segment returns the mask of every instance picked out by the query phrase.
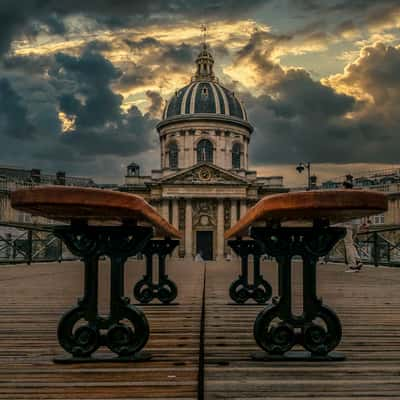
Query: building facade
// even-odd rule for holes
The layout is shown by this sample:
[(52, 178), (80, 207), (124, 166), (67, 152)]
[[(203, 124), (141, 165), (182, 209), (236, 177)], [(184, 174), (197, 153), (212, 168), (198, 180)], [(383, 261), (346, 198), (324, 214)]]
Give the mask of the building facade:
[[(388, 210), (384, 213), (366, 218), (364, 218), (362, 222), (369, 221), (369, 225), (391, 227), (398, 227), (400, 224), (400, 168), (391, 168), (390, 169), (371, 171), (368, 173), (356, 175), (352, 176), (352, 182), (355, 188), (381, 191), (386, 193), (388, 197)], [(333, 189), (342, 188), (342, 183), (346, 177), (338, 177), (333, 179), (326, 181), (321, 184), (321, 189)]]
[(156, 127), (159, 135), (161, 162), (160, 169), (151, 171), (151, 176), (141, 176), (139, 166), (134, 163), (128, 166), (125, 184), (119, 189), (141, 195), (159, 211), (159, 213), (183, 233), (183, 238), (174, 256), (191, 257), (200, 253), (204, 259), (221, 259), (231, 253), (224, 238), (224, 232), (246, 213), (248, 209), (264, 196), (285, 191), (282, 176), (258, 177), (255, 171), (249, 170), (248, 151), (253, 129), (247, 118), (245, 107), (235, 94), (220, 84), (213, 71), (214, 59), (205, 44), (202, 49), (196, 60), (196, 71), (189, 84), (178, 90), (165, 106), (162, 119)]
[(43, 174), (40, 169), (27, 169), (9, 166), (0, 166), (0, 222), (33, 223), (49, 223), (48, 219), (31, 215), (27, 213), (15, 210), (11, 206), (10, 195), (12, 191), (19, 189), (30, 188), (35, 186), (52, 185), (77, 186), (84, 187), (95, 187), (97, 186), (93, 180), (89, 178), (67, 176), (64, 171), (59, 171), (54, 174)]

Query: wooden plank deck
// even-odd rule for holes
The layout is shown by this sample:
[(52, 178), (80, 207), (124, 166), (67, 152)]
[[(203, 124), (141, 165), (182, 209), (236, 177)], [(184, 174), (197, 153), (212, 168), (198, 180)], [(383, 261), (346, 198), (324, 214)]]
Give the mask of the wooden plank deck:
[[(203, 266), (198, 264), (196, 268), (188, 268), (185, 262), (176, 262), (168, 272), (171, 278), (178, 280), (179, 290), (178, 305), (142, 306), (150, 323), (151, 337), (145, 348), (153, 353), (152, 361), (129, 364), (85, 364), (63, 365), (53, 363), (52, 358), (63, 353), (56, 340), (56, 329), (60, 315), (74, 305), (81, 294), (83, 268), (78, 262), (70, 263), (4, 267), (0, 268), (0, 291), (1, 295), (0, 312), (0, 399), (127, 399), (156, 398), (197, 399), (200, 318), (203, 290)], [(132, 296), (132, 284), (144, 273), (144, 263), (132, 262), (127, 264), (126, 294)], [(100, 266), (100, 310), (106, 311), (108, 300), (108, 281), (109, 266), (104, 264)]]
[[(276, 399), (313, 398), (328, 400), (335, 399), (363, 399), (400, 398), (400, 269), (366, 267), (361, 273), (344, 273), (344, 265), (324, 265), (318, 267), (320, 283), (319, 292), (326, 304), (334, 308), (342, 321), (343, 329), (342, 343), (336, 348), (347, 356), (347, 362), (267, 362), (253, 361), (249, 356), (251, 352), (259, 350), (253, 338), (252, 331), (254, 319), (263, 306), (253, 305), (232, 305), (227, 295), (227, 284), (239, 274), (238, 265), (220, 264), (208, 264), (206, 273), (205, 356), (205, 391), (207, 399)], [(272, 283), (276, 294), (276, 264), (263, 263), (262, 269), (265, 277)], [(296, 308), (299, 308), (301, 269), (299, 264), (294, 268), (296, 297)]]
[[(143, 306), (150, 323), (151, 337), (146, 349), (152, 351), (153, 359), (148, 362), (129, 364), (91, 364), (59, 365), (51, 363), (53, 357), (62, 353), (55, 336), (59, 315), (74, 305), (81, 292), (82, 267), (77, 263), (71, 263), (0, 267), (0, 399), (169, 399), (196, 399), (198, 391), (200, 334), (203, 284), (203, 264), (174, 260), (169, 266), (168, 274), (177, 282), (179, 289), (178, 305), (160, 306)], [(250, 359), (250, 352), (258, 350), (252, 335), (252, 328), (255, 317), (262, 307), (258, 305), (234, 306), (227, 296), (228, 285), (238, 274), (239, 262), (207, 262), (204, 344), (204, 398), (209, 399), (292, 399), (296, 398), (339, 399), (372, 399), (383, 398), (400, 399), (400, 269), (380, 268), (367, 268), (359, 274), (344, 273), (344, 267), (337, 265), (319, 266), (320, 290), (325, 302), (336, 310), (343, 323), (343, 339), (338, 349), (347, 355), (347, 361), (330, 363), (282, 362), (257, 362)], [(126, 293), (131, 296), (132, 284), (144, 272), (144, 264), (132, 261), (127, 268)], [(108, 265), (101, 265), (101, 308), (106, 309), (108, 294)], [(276, 265), (271, 263), (262, 263), (264, 274), (276, 289)], [(295, 276), (299, 276), (300, 268), (295, 268)]]

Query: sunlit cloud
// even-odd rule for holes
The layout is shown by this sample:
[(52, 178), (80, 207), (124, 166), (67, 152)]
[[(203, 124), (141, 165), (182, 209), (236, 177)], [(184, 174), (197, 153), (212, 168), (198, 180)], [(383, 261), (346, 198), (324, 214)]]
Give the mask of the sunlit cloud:
[(76, 116), (70, 116), (63, 112), (58, 112), (58, 117), (61, 123), (62, 134), (63, 133), (67, 133), (75, 130), (76, 126)]

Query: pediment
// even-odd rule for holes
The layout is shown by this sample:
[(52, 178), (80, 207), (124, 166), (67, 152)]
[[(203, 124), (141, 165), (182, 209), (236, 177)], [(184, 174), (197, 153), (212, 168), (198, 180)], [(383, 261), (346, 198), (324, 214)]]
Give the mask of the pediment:
[(159, 183), (178, 184), (241, 184), (241, 185), (250, 183), (245, 178), (225, 170), (212, 164), (207, 163), (203, 163), (187, 169), (160, 179)]

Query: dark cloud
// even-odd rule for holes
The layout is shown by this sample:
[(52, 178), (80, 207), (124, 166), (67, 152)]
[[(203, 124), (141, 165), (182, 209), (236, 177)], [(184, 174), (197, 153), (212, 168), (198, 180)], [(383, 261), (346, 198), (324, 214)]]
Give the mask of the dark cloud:
[(76, 120), (76, 126), (78, 130), (90, 127), (102, 126), (107, 123), (118, 122), (120, 117), (122, 100), (122, 96), (116, 94), (111, 90), (110, 85), (113, 81), (120, 77), (121, 73), (114, 67), (112, 63), (99, 54), (91, 51), (85, 51), (81, 57), (74, 57), (60, 53), (55, 56), (55, 67), (50, 72), (51, 78), (59, 82), (69, 82), (73, 88), (72, 92), (69, 92), (60, 96), (60, 110), (68, 114), (72, 113)]
[(75, 57), (64, 54), (57, 54), (55, 58), (55, 65), (50, 74), (57, 87), (62, 82), (63, 93), (59, 96), (59, 110), (75, 121), (75, 128), (63, 136), (64, 141), (74, 147), (82, 154), (108, 154), (125, 155), (138, 153), (147, 150), (153, 146), (151, 131), (157, 121), (148, 116), (143, 116), (137, 108), (133, 106), (126, 114), (121, 111), (122, 96), (113, 92), (110, 85), (121, 77), (121, 72), (102, 56), (87, 49), (80, 57)]
[(152, 91), (148, 90), (147, 92), (146, 90), (146, 95), (149, 99), (151, 103), (149, 107), (148, 112), (152, 115), (158, 118), (160, 118), (163, 104), (163, 100), (159, 92)]
[(178, 22), (184, 18), (188, 20), (193, 19), (198, 20), (203, 18), (209, 21), (220, 18), (228, 19), (243, 18), (255, 9), (265, 4), (267, 0), (254, 0), (250, 3), (238, 2), (231, 0), (218, 1), (212, 0), (183, 0), (165, 1), (161, 0), (143, 1), (121, 0), (117, 1), (109, 0), (93, 0), (89, 1), (73, 0), (64, 1), (54, 0), (1, 0), (0, 5), (0, 54), (3, 54), (9, 50), (13, 39), (26, 35), (35, 35), (42, 31), (54, 34), (63, 34), (66, 30), (64, 18), (68, 16), (83, 15), (111, 29), (130, 26), (144, 26), (152, 24), (164, 25), (173, 21)]
[[(189, 76), (190, 72), (194, 67), (194, 61), (199, 51), (198, 46), (185, 43), (177, 44), (164, 44), (153, 38), (147, 37), (137, 41), (124, 39), (123, 43), (127, 45), (132, 52), (137, 52), (141, 58), (139, 63), (130, 62), (120, 66), (123, 70), (123, 74), (121, 78), (115, 85), (116, 90), (126, 91), (147, 85), (152, 85), (170, 80), (173, 75), (180, 73)], [(224, 52), (223, 46), (218, 46), (218, 53)]]
[(350, 0), (352, 1), (344, 0), (321, 1), (317, 0), (290, 0), (290, 4), (295, 7), (303, 10), (309, 12), (344, 12), (365, 12), (371, 9), (384, 6), (393, 5), (397, 4), (399, 2), (396, 0), (381, 0), (378, 2), (375, 0)]
[(22, 99), (15, 91), (8, 80), (3, 77), (0, 81), (0, 137), (3, 137), (2, 144), (3, 146), (5, 141), (5, 136), (20, 140), (31, 138), (34, 133), (34, 127), (29, 121), (26, 107), (22, 103)]
[(343, 86), (348, 88), (348, 90), (357, 90), (364, 94), (369, 96), (372, 100), (367, 104), (366, 109), (365, 118), (374, 119), (378, 122), (385, 122), (386, 124), (399, 123), (400, 119), (396, 111), (400, 100), (400, 78), (398, 73), (400, 66), (400, 49), (397, 47), (389, 46), (382, 43), (377, 43), (371, 46), (368, 46), (362, 49), (360, 57), (354, 62), (347, 66), (345, 74), (335, 76), (330, 79), (332, 85)]
[[(235, 61), (237, 65), (251, 63), (255, 71), (254, 80), (259, 83), (258, 89), (264, 93), (259, 96), (248, 93), (243, 93), (250, 120), (256, 128), (251, 144), (251, 160), (258, 165), (279, 163), (283, 164), (307, 161), (322, 163), (383, 162), (398, 162), (397, 150), (400, 144), (400, 139), (397, 133), (400, 128), (400, 118), (396, 112), (400, 99), (400, 79), (397, 72), (400, 67), (400, 49), (380, 44), (362, 49), (360, 58), (346, 68), (346, 72), (322, 83), (312, 79), (305, 70), (292, 68), (284, 69), (270, 57), (277, 42), (267, 33), (257, 34), (250, 38), (249, 43), (240, 50)], [(337, 93), (335, 87), (348, 88), (348, 94)], [(362, 98), (351, 95), (357, 90), (365, 97)]]
[(252, 161), (256, 164), (281, 163), (285, 164), (308, 160), (314, 162), (339, 162), (352, 160), (353, 156), (350, 152), (355, 149), (348, 145), (352, 134), (343, 117), (355, 109), (355, 99), (349, 96), (338, 94), (332, 89), (312, 80), (310, 76), (303, 70), (294, 70), (288, 69), (274, 85), (268, 88), (270, 95), (266, 94), (256, 98), (249, 96), (246, 100), (250, 120), (254, 123), (256, 130), (251, 147)]
[(398, 0), (350, 0), (317, 1), (311, 0), (289, 0), (294, 7), (303, 11), (307, 17), (317, 19), (313, 23), (321, 24), (321, 22), (325, 22), (325, 26), (322, 31), (326, 32), (332, 29), (332, 33), (338, 35), (355, 32), (356, 30), (365, 28), (369, 29), (374, 28), (391, 29), (397, 27), (397, 23), (400, 12), (400, 4)]
[[(122, 73), (114, 65), (94, 50), (97, 46), (89, 45), (79, 57), (61, 53), (47, 57), (24, 58), (18, 57), (8, 58), (0, 73), (9, 78), (0, 79), (0, 129), (1, 141), (0, 156), (3, 163), (17, 164), (55, 170), (64, 169), (71, 173), (114, 179), (123, 175), (121, 166), (125, 161), (154, 148), (157, 144), (157, 138), (154, 128), (158, 121), (149, 113), (144, 114), (134, 105), (125, 113), (122, 109), (122, 96), (113, 92), (112, 85), (120, 79)], [(76, 124), (67, 132), (63, 132), (58, 115), (60, 111)], [(153, 95), (153, 109), (158, 100)], [(33, 71), (38, 73), (31, 74), (26, 71)], [(44, 69), (39, 74), (41, 65)]]

